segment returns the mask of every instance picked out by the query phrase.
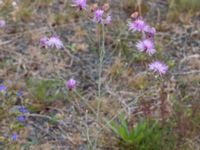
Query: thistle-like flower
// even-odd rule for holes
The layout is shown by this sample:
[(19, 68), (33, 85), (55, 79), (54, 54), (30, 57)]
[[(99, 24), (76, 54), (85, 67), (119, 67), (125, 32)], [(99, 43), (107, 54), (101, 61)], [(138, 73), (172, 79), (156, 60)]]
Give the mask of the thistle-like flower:
[(149, 70), (154, 72), (155, 73), (159, 73), (157, 74), (162, 75), (166, 74), (167, 70), (168, 70), (168, 66), (165, 64), (159, 61), (155, 61), (149, 64)]
[(156, 32), (156, 29), (153, 27), (149, 27), (151, 26), (146, 25), (144, 29), (144, 32), (147, 34), (148, 38), (153, 38)]
[(47, 43), (49, 39), (47, 39), (49, 38), (45, 36), (43, 37), (39, 40), (39, 46), (42, 48), (47, 48)]
[(135, 20), (131, 22), (128, 23), (129, 30), (131, 30), (132, 32), (139, 31), (137, 32), (142, 32), (144, 29), (146, 25), (144, 21), (140, 19), (136, 19), (138, 20)]
[(55, 48), (54, 47), (58, 49), (60, 49), (64, 48), (64, 46), (61, 40), (56, 36), (53, 36), (49, 38), (47, 42), (46, 40), (46, 45), (51, 48)]
[(93, 20), (95, 23), (98, 23), (102, 22), (103, 18), (102, 19), (104, 11), (100, 9), (98, 9), (94, 11), (94, 15)]
[(74, 79), (70, 79), (65, 83), (67, 84), (65, 84), (67, 89), (71, 90), (75, 89), (76, 85), (76, 81)]
[(73, 4), (77, 7), (80, 9), (78, 10), (84, 10), (86, 7), (86, 0), (73, 0)]
[(104, 24), (107, 25), (111, 23), (112, 19), (111, 15), (108, 15), (104, 21)]
[(139, 41), (136, 45), (137, 49), (141, 52), (145, 52), (149, 55), (151, 56), (152, 55), (157, 51), (154, 49), (154, 45), (152, 41), (148, 39), (144, 39), (146, 40)]

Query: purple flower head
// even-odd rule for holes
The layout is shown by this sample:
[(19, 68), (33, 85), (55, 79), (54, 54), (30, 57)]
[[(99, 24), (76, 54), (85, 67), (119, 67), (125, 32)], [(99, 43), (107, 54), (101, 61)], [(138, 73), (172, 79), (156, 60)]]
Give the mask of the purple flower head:
[(70, 89), (68, 90), (73, 90), (76, 86), (76, 81), (73, 79), (69, 79), (66, 83), (66, 88)]
[(94, 11), (94, 15), (93, 20), (95, 23), (100, 23), (102, 20), (103, 15), (104, 11), (100, 9), (98, 9)]
[(148, 39), (144, 39), (146, 40), (139, 41), (136, 45), (137, 49), (141, 52), (145, 52), (151, 56), (152, 55), (157, 51), (154, 49), (154, 45), (152, 41)]
[(159, 61), (155, 61), (149, 64), (149, 70), (153, 71), (155, 73), (159, 73), (157, 74), (162, 75), (166, 74), (167, 70), (168, 70), (168, 66), (165, 64)]
[(6, 91), (6, 86), (2, 84), (0, 84), (0, 92), (2, 92)]
[(111, 23), (112, 19), (111, 15), (108, 15), (104, 21), (105, 25), (107, 25)]
[(86, 7), (86, 0), (73, 0), (74, 5), (80, 9), (78, 10), (84, 10)]
[(6, 23), (5, 20), (0, 20), (0, 28), (1, 28), (5, 27)]
[(17, 116), (16, 119), (17, 121), (23, 123), (25, 120), (25, 116), (21, 115), (19, 116)]
[(43, 37), (39, 40), (39, 46), (42, 48), (46, 48), (47, 47), (47, 43), (49, 39), (45, 36)]
[(54, 47), (58, 49), (60, 49), (64, 48), (64, 46), (61, 40), (56, 36), (53, 36), (49, 38), (49, 39), (46, 43), (47, 46), (51, 48), (55, 48)]
[(145, 26), (146, 26), (144, 21), (140, 19), (138, 19), (134, 21), (128, 23), (129, 30), (133, 31), (131, 32), (139, 31), (140, 32), (144, 30)]
[(144, 29), (144, 32), (147, 34), (148, 38), (153, 38), (156, 32), (156, 29), (153, 27), (149, 27), (151, 26), (146, 25)]
[(13, 133), (10, 138), (12, 141), (17, 141), (17, 134), (15, 133)]
[(18, 108), (19, 112), (24, 113), (28, 113), (29, 111), (23, 106), (18, 106)]

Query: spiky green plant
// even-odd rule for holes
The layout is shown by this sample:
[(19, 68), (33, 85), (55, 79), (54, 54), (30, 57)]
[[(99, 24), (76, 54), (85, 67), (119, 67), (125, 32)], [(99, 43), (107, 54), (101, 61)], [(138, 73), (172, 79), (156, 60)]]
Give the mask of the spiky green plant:
[[(154, 121), (144, 120), (138, 122), (133, 128), (129, 129), (128, 124), (124, 116), (122, 115), (120, 115), (119, 119), (119, 123), (113, 122), (109, 123), (111, 124), (109, 125), (112, 130), (119, 139), (119, 143), (122, 148), (122, 149), (141, 150), (157, 150), (164, 149), (163, 146), (167, 144), (169, 149), (172, 145), (172, 140), (165, 140), (168, 139), (172, 139), (164, 136), (165, 132), (165, 130), (160, 127), (158, 123)], [(164, 141), (166, 141), (171, 141), (168, 143)]]

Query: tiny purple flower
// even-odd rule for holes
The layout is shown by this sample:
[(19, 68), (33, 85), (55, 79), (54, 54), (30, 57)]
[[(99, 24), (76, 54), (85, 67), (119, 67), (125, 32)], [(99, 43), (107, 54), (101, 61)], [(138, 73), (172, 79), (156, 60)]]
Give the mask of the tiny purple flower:
[(152, 41), (148, 39), (144, 39), (146, 40), (140, 41), (136, 44), (137, 49), (141, 52), (145, 52), (151, 56), (152, 55), (157, 51), (154, 49), (154, 45)]
[(16, 119), (17, 121), (23, 123), (25, 120), (25, 116), (21, 115), (19, 116), (17, 116)]
[(144, 30), (145, 26), (146, 26), (144, 21), (140, 19), (138, 19), (134, 21), (128, 23), (129, 30), (133, 31), (131, 32), (139, 31), (140, 32)]
[(17, 137), (18, 137), (16, 133), (13, 133), (10, 138), (12, 141), (17, 141)]
[(52, 48), (56, 47), (54, 48), (60, 49), (64, 48), (64, 46), (61, 40), (56, 36), (51, 36), (53, 37), (50, 37), (48, 41), (46, 43), (48, 47)]
[(0, 28), (4, 28), (6, 25), (6, 24), (5, 20), (0, 20)]
[(111, 23), (112, 19), (111, 15), (108, 15), (104, 21), (105, 25), (107, 25)]
[(104, 11), (100, 9), (98, 9), (94, 11), (94, 15), (93, 20), (95, 23), (100, 23), (102, 20), (103, 15)]
[(39, 46), (42, 48), (46, 48), (47, 47), (47, 43), (49, 39), (45, 36), (41, 38), (39, 42)]
[(149, 64), (149, 70), (153, 71), (154, 73), (158, 73), (160, 75), (166, 74), (167, 70), (168, 70), (168, 66), (165, 64), (159, 61), (155, 61)]
[(0, 92), (2, 92), (6, 91), (6, 86), (2, 84), (0, 84)]
[(70, 89), (68, 90), (73, 90), (76, 86), (76, 81), (73, 79), (69, 79), (66, 83), (66, 88)]
[(16, 108), (20, 111), (18, 112), (24, 113), (28, 113), (29, 111), (23, 106), (19, 106)]
[(74, 5), (80, 9), (78, 10), (84, 10), (86, 7), (86, 0), (73, 0)]

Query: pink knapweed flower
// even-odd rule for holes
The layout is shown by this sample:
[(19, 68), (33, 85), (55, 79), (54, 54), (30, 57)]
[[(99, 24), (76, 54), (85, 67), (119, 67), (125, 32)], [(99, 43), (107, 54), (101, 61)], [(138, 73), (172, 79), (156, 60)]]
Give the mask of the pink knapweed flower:
[(141, 52), (145, 52), (151, 56), (152, 55), (157, 51), (154, 49), (154, 45), (152, 41), (148, 39), (144, 39), (146, 40), (139, 41), (136, 45), (137, 49)]
[(102, 20), (103, 15), (104, 11), (100, 9), (98, 9), (94, 11), (94, 15), (93, 20), (95, 23), (100, 23)]
[(50, 37), (46, 43), (48, 47), (52, 48), (56, 47), (54, 48), (60, 49), (64, 48), (64, 46), (61, 40), (56, 36), (51, 36), (53, 37)]
[(104, 24), (107, 25), (111, 23), (112, 19), (111, 15), (108, 15), (104, 21)]
[(151, 26), (146, 25), (144, 29), (144, 31), (147, 35), (149, 38), (153, 38), (156, 32), (156, 29), (153, 27), (149, 27)]
[(75, 80), (71, 78), (71, 80), (70, 78), (67, 82), (66, 80), (66, 84), (65, 84), (67, 89), (71, 90), (75, 89), (76, 85), (76, 81)]
[(0, 20), (0, 28), (1, 28), (5, 27), (6, 23), (5, 20)]
[(74, 5), (80, 9), (78, 10), (82, 10), (86, 8), (86, 0), (73, 0)]
[(165, 64), (159, 61), (155, 61), (149, 64), (149, 70), (153, 71), (155, 73), (159, 73), (157, 74), (162, 75), (166, 74), (167, 70), (168, 70), (168, 66)]
[(128, 23), (129, 30), (133, 31), (131, 32), (139, 31), (140, 32), (144, 30), (145, 26), (146, 26), (144, 21), (140, 19), (135, 20), (133, 21)]
[(48, 46), (47, 43), (49, 39), (47, 39), (49, 38), (45, 36), (43, 37), (39, 40), (39, 46), (42, 48), (46, 48)]

